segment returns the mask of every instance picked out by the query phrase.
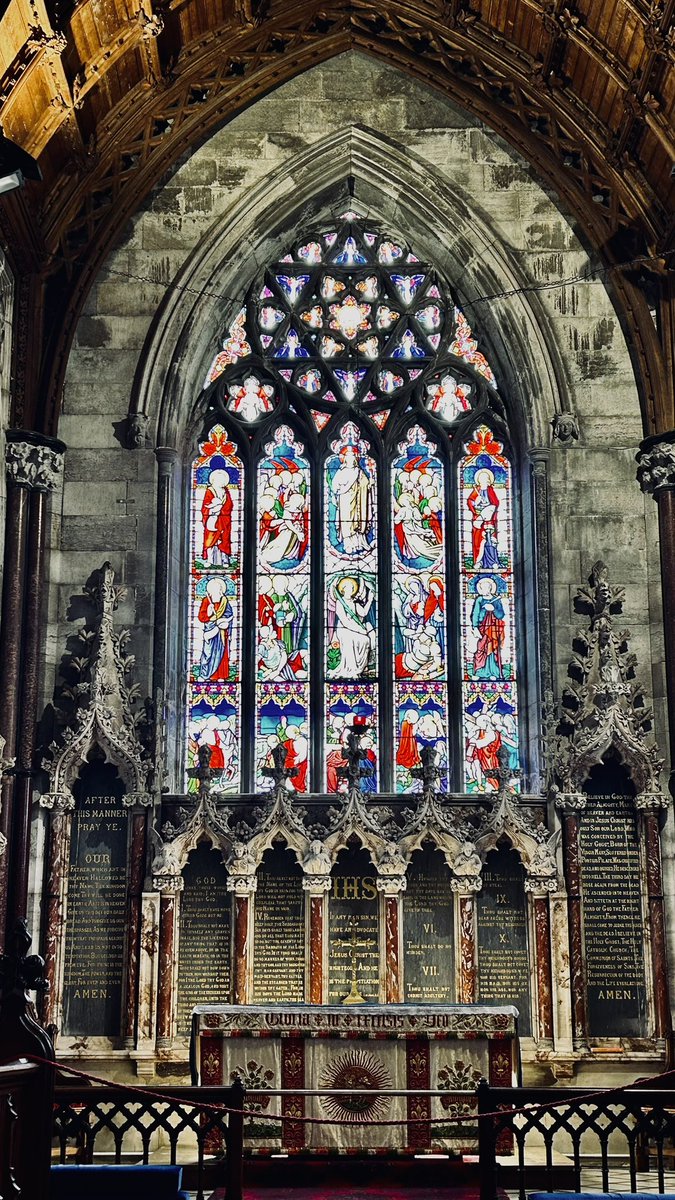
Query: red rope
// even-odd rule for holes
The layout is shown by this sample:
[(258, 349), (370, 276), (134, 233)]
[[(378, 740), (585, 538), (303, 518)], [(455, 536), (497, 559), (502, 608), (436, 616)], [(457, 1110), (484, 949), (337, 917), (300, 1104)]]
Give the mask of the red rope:
[[(585, 1104), (600, 1097), (618, 1096), (635, 1089), (642, 1088), (655, 1081), (662, 1081), (675, 1075), (675, 1069), (610, 1089), (602, 1089), (577, 1097), (566, 1097), (563, 1090), (559, 1099), (540, 1104), (529, 1104), (519, 1108), (505, 1107), (489, 1112), (437, 1117), (409, 1117), (392, 1120), (370, 1120), (359, 1123), (353, 1121), (279, 1114), (259, 1113), (244, 1110), (243, 1115), (248, 1120), (257, 1120), (324, 1125), (338, 1125), (353, 1128), (359, 1124), (382, 1127), (406, 1125), (460, 1124), (488, 1118), (523, 1115), (553, 1109), (562, 1105), (575, 1103)], [(64, 1063), (46, 1059), (37, 1055), (27, 1054), (22, 1056), (25, 1060), (57, 1068), (75, 1076), (118, 1090), (168, 1103), (191, 1107), (199, 1111), (221, 1114), (240, 1114), (243, 1110), (157, 1092), (142, 1086), (107, 1080), (80, 1070)], [(376, 1090), (366, 1089), (361, 1092), (355, 1088), (355, 1094), (378, 1094)], [(1, 1066), (10, 1065), (18, 1060), (0, 1062)], [(85, 1099), (95, 1099), (95, 1093)]]

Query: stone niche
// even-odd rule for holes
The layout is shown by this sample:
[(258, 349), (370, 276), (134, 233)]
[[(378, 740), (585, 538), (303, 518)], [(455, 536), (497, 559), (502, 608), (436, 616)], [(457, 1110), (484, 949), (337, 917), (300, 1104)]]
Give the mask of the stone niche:
[(253, 973), (253, 999), (255, 1003), (270, 1002), (300, 1002), (304, 1001), (305, 950), (304, 897), (302, 883), (302, 871), (292, 851), (277, 846), (267, 851), (257, 873), (257, 887), (254, 900)]
[(407, 874), (407, 888), (403, 895), (404, 998), (406, 1002), (418, 1004), (451, 1003), (456, 1000), (455, 969), (455, 940), (454, 895), (451, 888), (451, 875), (443, 855), (430, 844), (426, 845), (413, 855)]
[(124, 975), (127, 893), (128, 811), (121, 802), (125, 787), (114, 766), (101, 761), (84, 764), (73, 789), (75, 800), (70, 848), (63, 984), (63, 1033), (68, 1036), (103, 1036), (116, 1039), (121, 1033), (122, 990)]
[(514, 1004), (519, 1010), (519, 1032), (521, 1036), (530, 1036), (532, 1028), (531, 979), (526, 896), (524, 884), (525, 872), (517, 852), (504, 845), (488, 853), (483, 875), (483, 889), (477, 896), (478, 998), (480, 1002)]
[(331, 873), (332, 884), (328, 902), (329, 951), (328, 956), (328, 1003), (341, 1005), (349, 996), (376, 1003), (379, 997), (379, 899), (376, 882), (376, 871), (367, 852), (363, 849), (349, 848), (340, 853)]
[(224, 1003), (230, 998), (231, 937), (231, 902), (227, 887), (227, 874), (220, 851), (212, 849), (208, 843), (202, 842), (191, 853), (183, 871), (184, 888), (180, 896), (177, 1004), (177, 1031), (180, 1036), (189, 1035), (192, 1010), (198, 1003)]

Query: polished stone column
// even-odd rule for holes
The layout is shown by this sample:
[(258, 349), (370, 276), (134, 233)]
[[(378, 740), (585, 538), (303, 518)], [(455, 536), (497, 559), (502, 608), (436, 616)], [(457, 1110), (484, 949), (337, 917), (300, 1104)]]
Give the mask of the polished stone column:
[(661, 852), (659, 815), (667, 801), (662, 794), (641, 793), (637, 796), (635, 802), (637, 809), (641, 812), (644, 831), (649, 929), (651, 952), (656, 1032), (658, 1037), (668, 1037), (672, 1031), (669, 995)]
[(553, 999), (551, 945), (551, 928), (549, 902), (549, 888), (546, 881), (541, 882), (534, 878), (527, 878), (525, 882), (526, 891), (531, 895), (532, 913), (535, 934), (536, 978), (539, 1040), (553, 1040)]
[(6, 434), (7, 516), (0, 644), (0, 691), (3, 713), (0, 734), (6, 739), (6, 756), (15, 758), (14, 776), (5, 778), (0, 816), (0, 835), (8, 839), (8, 854), (0, 858), (0, 937), (4, 938), (4, 930), (13, 926), (16, 918), (26, 914), (30, 844), (30, 819), (38, 698), (40, 647), (40, 625), (47, 494), (61, 483), (65, 443), (37, 434), (11, 430)]
[(306, 974), (306, 993), (308, 1004), (322, 1004), (325, 1000), (325, 989), (327, 954), (327, 939), (326, 934), (327, 912), (326, 896), (332, 885), (331, 876), (304, 876), (303, 883), (305, 898), (307, 963)]
[(158, 967), (157, 1033), (156, 1046), (157, 1052), (166, 1051), (171, 1048), (174, 1030), (174, 1011), (175, 1007), (174, 984), (176, 969), (176, 928), (180, 893), (183, 888), (183, 881), (180, 876), (155, 878), (153, 884), (156, 890), (160, 892)]
[(42, 1015), (44, 1026), (53, 1025), (60, 1031), (62, 1020), (63, 963), (65, 951), (65, 935), (68, 877), (74, 800), (71, 794), (46, 794), (40, 797), (40, 806), (50, 810), (49, 825), (46, 907), (45, 958), (45, 976), (48, 986), (43, 1002)]
[(226, 888), (233, 893), (233, 903), (234, 957), (232, 998), (234, 1004), (245, 1004), (251, 1002), (252, 982), (252, 956), (251, 951), (253, 939), (253, 897), (257, 888), (257, 880), (255, 876), (241, 876), (229, 875)]
[(131, 822), (130, 855), (128, 877), (125, 993), (122, 1014), (122, 1034), (125, 1046), (131, 1049), (135, 1047), (137, 1034), (139, 966), (141, 918), (141, 912), (146, 853), (146, 832), (147, 810), (140, 807), (133, 810)]
[(381, 909), (381, 933), (380, 942), (384, 955), (383, 967), (384, 985), (384, 1003), (400, 1003), (403, 999), (402, 973), (401, 968), (403, 955), (401, 909), (401, 896), (407, 885), (406, 875), (399, 876), (381, 875), (376, 880), (377, 890), (382, 894)]
[(570, 963), (570, 981), (572, 1000), (573, 1038), (575, 1047), (587, 1045), (587, 1007), (582, 915), (582, 900), (579, 835), (580, 815), (586, 805), (586, 796), (581, 793), (561, 793), (556, 799), (556, 806), (561, 812), (563, 840), (563, 864), (568, 902), (569, 947)]
[(669, 743), (671, 770), (669, 785), (671, 794), (675, 797), (675, 430), (647, 438), (642, 442), (637, 457), (637, 477), (644, 493), (652, 495), (657, 504), (659, 525), (665, 661), (666, 690), (668, 703)]
[(175, 730), (178, 717), (176, 701), (178, 690), (175, 674), (174, 647), (171, 640), (176, 614), (172, 599), (171, 582), (172, 572), (171, 555), (177, 553), (175, 494), (174, 482), (178, 457), (176, 449), (159, 446), (155, 451), (158, 467), (158, 498), (157, 503), (153, 654), (152, 664), (153, 698), (158, 707), (157, 718), (167, 730)]
[(475, 893), (482, 885), (481, 878), (469, 878), (465, 879), (453, 878), (451, 884), (453, 892), (458, 893), (459, 910), (458, 914), (459, 946), (459, 991), (457, 999), (459, 1003), (471, 1004), (476, 1002), (477, 990), (476, 946), (476, 920)]

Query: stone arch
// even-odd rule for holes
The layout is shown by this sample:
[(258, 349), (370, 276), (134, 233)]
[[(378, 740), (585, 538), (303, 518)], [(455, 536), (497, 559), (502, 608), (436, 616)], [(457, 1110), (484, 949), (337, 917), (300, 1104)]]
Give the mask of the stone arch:
[[(144, 417), (155, 432), (158, 445), (184, 446), (204, 375), (228, 314), (221, 297), (231, 297), (231, 313), (262, 265), (276, 254), (299, 224), (330, 219), (336, 208), (335, 195), (349, 174), (356, 180), (357, 205), (394, 234), (401, 229), (446, 277), (467, 309), (480, 315), (471, 318), (504, 382), (503, 390), (520, 412), (530, 446), (548, 445), (550, 418), (569, 407), (565, 367), (549, 327), (547, 314), (510, 249), (496, 241), (489, 215), (458, 185), (452, 186), (421, 159), (403, 151), (382, 134), (354, 125), (294, 157), (240, 200), (226, 219), (215, 224), (186, 261), (156, 314), (141, 353), (130, 406), (131, 418)], [(481, 298), (494, 297), (488, 307)], [(345, 194), (343, 208), (352, 203)]]

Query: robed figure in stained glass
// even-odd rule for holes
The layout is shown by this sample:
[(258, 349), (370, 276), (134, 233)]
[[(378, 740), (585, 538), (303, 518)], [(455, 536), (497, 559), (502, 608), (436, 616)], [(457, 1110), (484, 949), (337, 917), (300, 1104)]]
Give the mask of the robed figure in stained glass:
[(503, 602), (498, 595), (498, 585), (496, 580), (489, 575), (476, 580), (476, 595), (471, 614), (471, 624), (478, 634), (478, 642), (473, 658), (474, 676), (478, 679), (499, 679), (502, 675), (502, 649), (505, 638), (505, 615)]
[(214, 566), (227, 566), (232, 555), (232, 521), (233, 501), (230, 491), (230, 475), (225, 469), (216, 469), (211, 471), (201, 506), (204, 530), (203, 545), (203, 560)]
[(340, 449), (336, 466), (330, 473), (330, 487), (334, 517), (331, 532), (331, 542), (339, 552), (346, 556), (353, 556), (370, 549), (373, 539), (373, 496), (372, 479), (364, 464), (356, 446), (347, 444)]
[(206, 583), (206, 593), (201, 602), (197, 616), (204, 627), (202, 652), (199, 665), (199, 677), (203, 680), (228, 680), (230, 671), (230, 637), (234, 616), (233, 610), (227, 594), (227, 582), (220, 578), (213, 578)]
[(497, 544), (497, 519), (499, 500), (494, 485), (494, 473), (488, 468), (479, 468), (474, 474), (474, 485), (467, 499), (467, 504), (472, 515), (472, 534), (473, 568), (484, 570), (499, 568), (499, 558)]

